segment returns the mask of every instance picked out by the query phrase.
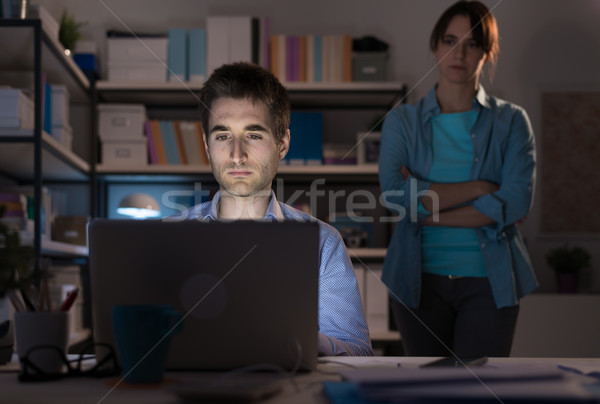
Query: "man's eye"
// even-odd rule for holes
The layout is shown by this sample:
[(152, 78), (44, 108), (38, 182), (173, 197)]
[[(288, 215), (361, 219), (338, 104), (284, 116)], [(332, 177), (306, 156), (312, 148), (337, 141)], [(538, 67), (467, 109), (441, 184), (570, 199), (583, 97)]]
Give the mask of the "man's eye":
[(224, 141), (228, 139), (228, 134), (218, 134), (216, 135), (215, 136), (215, 140), (218, 141)]
[(252, 140), (258, 140), (262, 139), (262, 136), (260, 134), (250, 133), (249, 135), (248, 133), (248, 138)]

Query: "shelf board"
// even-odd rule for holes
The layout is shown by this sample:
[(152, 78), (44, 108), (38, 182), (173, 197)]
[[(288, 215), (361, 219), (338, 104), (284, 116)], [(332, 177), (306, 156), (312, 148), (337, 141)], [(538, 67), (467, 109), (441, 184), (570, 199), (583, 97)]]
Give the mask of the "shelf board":
[[(146, 174), (163, 174), (167, 175), (190, 174), (212, 174), (210, 166), (202, 165), (158, 165), (136, 166), (108, 166), (100, 164), (96, 168), (97, 174), (107, 174), (116, 175), (121, 174), (125, 175)], [(290, 166), (284, 165), (279, 167), (278, 174), (318, 175), (373, 175), (378, 173), (378, 169), (377, 165), (340, 165)]]
[(370, 331), (370, 338), (371, 340), (380, 341), (399, 341), (401, 337), (399, 331), (386, 331), (384, 330), (380, 331), (374, 330), (376, 331)]
[[(106, 180), (113, 181), (136, 180), (164, 181), (177, 180), (177, 177), (212, 176), (212, 172), (210, 166), (202, 165), (170, 165), (162, 164), (139, 166), (108, 166), (100, 164), (96, 168), (96, 174), (103, 176)], [(319, 166), (279, 166), (277, 174), (288, 178), (305, 177), (313, 178), (316, 177), (330, 177), (334, 176), (344, 178), (351, 175), (354, 179), (361, 177), (370, 181), (377, 177), (378, 167), (375, 165), (321, 165)]]
[[(45, 32), (42, 24), (41, 65), (48, 82), (54, 84), (62, 84), (66, 86), (69, 92), (70, 101), (78, 103), (90, 103), (89, 92), (90, 82), (70, 56), (66, 56), (64, 48), (57, 39)], [(33, 90), (35, 62), (34, 57), (35, 42), (34, 27), (41, 24), (40, 20), (33, 19), (19, 20), (10, 19), (4, 20), (0, 19), (0, 38), (11, 38), (1, 42), (2, 58), (0, 58), (0, 71), (9, 72), (32, 72), (30, 89)]]
[[(23, 181), (34, 181), (34, 167), (32, 163), (34, 159), (34, 129), (7, 129), (1, 128), (0, 133), (0, 172), (11, 176)], [(90, 170), (89, 164), (73, 152), (64, 146), (46, 132), (42, 132), (42, 175), (44, 180), (54, 180), (75, 181), (88, 180), (88, 174)]]
[[(42, 252), (43, 254), (57, 257), (84, 257), (88, 256), (88, 248), (84, 246), (76, 245), (47, 239), (43, 238), (41, 242)], [(21, 232), (21, 241), (23, 245), (29, 246), (33, 246), (33, 236), (29, 233)]]
[(387, 248), (349, 248), (348, 252), (351, 259), (381, 259), (385, 258), (387, 252)]
[[(341, 83), (331, 82), (317, 83), (292, 82), (284, 84), (288, 90), (293, 107), (333, 107), (340, 108), (356, 106), (378, 108), (388, 108), (394, 104), (404, 92), (405, 88), (404, 84), (400, 82), (345, 82)], [(198, 92), (203, 87), (201, 83), (178, 82), (134, 81), (97, 81), (96, 85), (100, 98), (104, 102), (142, 103), (149, 106), (158, 105), (199, 105)]]

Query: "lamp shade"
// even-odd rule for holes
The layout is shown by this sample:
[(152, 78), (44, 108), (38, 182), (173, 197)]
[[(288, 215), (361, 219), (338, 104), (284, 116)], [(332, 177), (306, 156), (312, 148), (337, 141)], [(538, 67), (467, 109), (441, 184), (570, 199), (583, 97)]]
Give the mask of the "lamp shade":
[(159, 205), (155, 198), (149, 195), (140, 193), (131, 194), (122, 199), (117, 209), (117, 213), (139, 219), (154, 217), (159, 217), (161, 213)]

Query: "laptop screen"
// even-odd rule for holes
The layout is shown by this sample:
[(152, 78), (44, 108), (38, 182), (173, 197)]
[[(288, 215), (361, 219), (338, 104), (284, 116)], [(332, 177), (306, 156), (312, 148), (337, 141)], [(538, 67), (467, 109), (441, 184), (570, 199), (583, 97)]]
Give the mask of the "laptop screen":
[(318, 305), (319, 231), (316, 222), (279, 222), (237, 221), (233, 222), (108, 220), (96, 219), (89, 224), (88, 230), (93, 328), (95, 342), (105, 342), (114, 346), (111, 312), (112, 306), (122, 304), (171, 304), (184, 315), (183, 331), (172, 338), (167, 365), (167, 369), (228, 370), (243, 366), (268, 363), (292, 370), (301, 356), (303, 368), (314, 368), (318, 354)]

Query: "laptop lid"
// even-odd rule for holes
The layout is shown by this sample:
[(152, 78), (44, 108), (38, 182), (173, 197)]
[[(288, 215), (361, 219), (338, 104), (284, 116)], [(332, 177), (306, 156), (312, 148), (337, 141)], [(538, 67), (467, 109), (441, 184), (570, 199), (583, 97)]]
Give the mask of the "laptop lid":
[(183, 331), (172, 338), (167, 364), (167, 369), (226, 370), (259, 363), (273, 364), (292, 370), (301, 354), (303, 368), (315, 368), (318, 354), (318, 268), (319, 232), (317, 223), (292, 221), (280, 222), (237, 221), (233, 222), (111, 220), (97, 219), (88, 224), (93, 328), (95, 342), (114, 343), (111, 315), (111, 306), (123, 304), (171, 304), (184, 314)]

